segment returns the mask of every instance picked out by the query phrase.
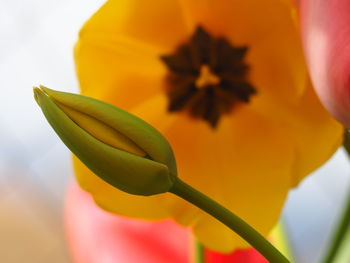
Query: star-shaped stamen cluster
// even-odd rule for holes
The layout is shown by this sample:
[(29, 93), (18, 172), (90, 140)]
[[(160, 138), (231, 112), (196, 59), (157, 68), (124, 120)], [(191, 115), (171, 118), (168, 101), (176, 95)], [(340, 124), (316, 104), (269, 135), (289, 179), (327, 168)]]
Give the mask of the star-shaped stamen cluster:
[(255, 88), (247, 81), (248, 65), (243, 61), (248, 49), (247, 47), (236, 47), (232, 45), (223, 37), (212, 37), (203, 27), (198, 26), (188, 42), (179, 46), (173, 54), (161, 56), (161, 60), (165, 63), (169, 71), (166, 80), (166, 90), (169, 100), (168, 111), (175, 112), (186, 110), (195, 118), (206, 120), (214, 129), (217, 126), (222, 115), (231, 111), (236, 104), (241, 103), (248, 103), (251, 96), (256, 93)]

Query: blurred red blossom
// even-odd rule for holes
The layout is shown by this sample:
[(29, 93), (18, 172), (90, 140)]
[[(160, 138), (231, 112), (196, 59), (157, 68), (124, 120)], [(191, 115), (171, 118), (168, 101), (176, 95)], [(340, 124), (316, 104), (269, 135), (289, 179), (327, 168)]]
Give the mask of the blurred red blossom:
[[(66, 232), (69, 246), (73, 262), (78, 263), (137, 263), (141, 262), (146, 263), (187, 263), (190, 261), (193, 242), (188, 229), (180, 226), (171, 220), (164, 220), (157, 222), (150, 222), (126, 218), (109, 213), (96, 206), (90, 195), (81, 190), (75, 183), (71, 183), (67, 191), (65, 213)], [(235, 251), (234, 253), (226, 255), (207, 250), (205, 251), (206, 263), (236, 263), (240, 262), (249, 263), (266, 263), (267, 261), (257, 252), (253, 249)]]
[(348, 128), (350, 128), (350, 0), (300, 0), (299, 3), (301, 24), (305, 55), (308, 63), (312, 79), (316, 90), (325, 107), (332, 113), (334, 117), (344, 124)]

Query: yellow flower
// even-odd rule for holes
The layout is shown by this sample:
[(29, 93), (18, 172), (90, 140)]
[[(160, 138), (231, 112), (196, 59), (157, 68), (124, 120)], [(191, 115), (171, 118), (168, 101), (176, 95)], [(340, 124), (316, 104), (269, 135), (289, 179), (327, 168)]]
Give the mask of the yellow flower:
[[(101, 99), (125, 109), (147, 121), (161, 131), (173, 147), (178, 165), (179, 177), (216, 200), (236, 213), (266, 236), (278, 219), (285, 199), (289, 189), (296, 186), (304, 177), (324, 163), (340, 145), (342, 136), (342, 127), (328, 115), (319, 102), (311, 86), (300, 46), (297, 26), (293, 19), (292, 8), (288, 1), (274, 0), (146, 0), (110, 0), (86, 23), (81, 32), (75, 51), (77, 71), (82, 93)], [(81, 186), (91, 193), (98, 204), (111, 212), (139, 218), (154, 219), (173, 217), (181, 224), (190, 226), (197, 238), (207, 247), (224, 252), (246, 245), (241, 239), (216, 220), (176, 197), (167, 194), (145, 197), (128, 195), (103, 182), (75, 159), (75, 170)]]

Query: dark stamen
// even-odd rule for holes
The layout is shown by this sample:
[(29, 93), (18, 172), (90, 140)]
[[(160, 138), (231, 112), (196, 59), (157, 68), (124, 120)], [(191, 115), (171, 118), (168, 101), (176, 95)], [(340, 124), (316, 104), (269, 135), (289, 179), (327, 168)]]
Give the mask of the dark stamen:
[(248, 103), (252, 95), (256, 93), (255, 89), (247, 80), (247, 74), (250, 67), (243, 61), (248, 49), (247, 47), (236, 47), (230, 44), (226, 39), (221, 37), (215, 38), (210, 35), (203, 27), (198, 26), (193, 34), (190, 38), (188, 43), (179, 46), (173, 54), (161, 56), (161, 59), (165, 64), (169, 70), (166, 80), (166, 90), (169, 100), (168, 111), (173, 112), (187, 110), (192, 117), (207, 121), (213, 128), (217, 126), (222, 115), (230, 112), (238, 103)]

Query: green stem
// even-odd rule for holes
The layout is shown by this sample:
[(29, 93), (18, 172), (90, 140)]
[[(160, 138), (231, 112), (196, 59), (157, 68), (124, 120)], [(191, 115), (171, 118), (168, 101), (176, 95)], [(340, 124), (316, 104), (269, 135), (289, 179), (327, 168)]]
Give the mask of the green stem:
[(349, 228), (350, 222), (350, 193), (347, 202), (345, 206), (345, 209), (332, 239), (331, 244), (327, 253), (323, 261), (325, 263), (329, 263), (334, 262), (334, 260), (343, 241), (348, 228)]
[(169, 191), (174, 194), (193, 204), (214, 217), (231, 229), (244, 239), (266, 258), (269, 262), (274, 263), (286, 263), (290, 261), (280, 253), (275, 247), (253, 228), (240, 218), (227, 209), (225, 208), (215, 201), (193, 188), (189, 185), (177, 178), (173, 186)]
[(205, 263), (204, 250), (204, 248), (202, 244), (196, 239), (195, 240), (195, 261), (193, 262), (198, 263)]
[[(339, 222), (336, 230), (332, 238), (331, 244), (322, 262), (326, 263), (330, 263), (333, 262), (344, 239), (346, 232), (346, 231), (350, 226), (350, 190), (349, 192), (347, 201), (345, 205), (345, 208)], [(350, 156), (350, 136), (349, 132), (345, 129), (344, 137), (344, 141), (343, 145), (348, 154), (349, 158)]]

